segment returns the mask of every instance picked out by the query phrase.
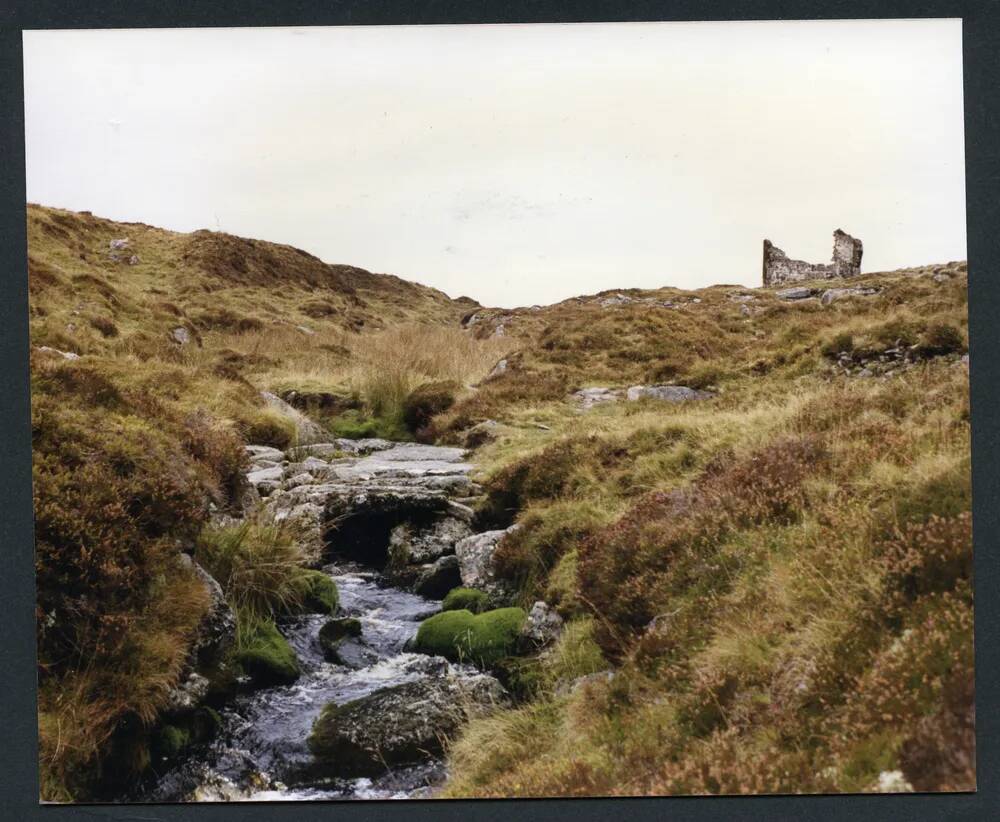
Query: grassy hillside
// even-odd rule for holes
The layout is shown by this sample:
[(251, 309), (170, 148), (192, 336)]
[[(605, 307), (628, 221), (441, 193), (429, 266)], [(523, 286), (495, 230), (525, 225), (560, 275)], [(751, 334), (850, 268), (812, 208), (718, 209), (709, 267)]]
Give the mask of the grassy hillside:
[[(515, 518), (525, 526), (500, 545), (499, 569), (520, 590), (522, 604), (544, 597), (571, 621), (559, 645), (526, 673), (535, 696), (521, 707), (471, 725), (451, 749), (449, 796), (860, 791), (894, 789), (905, 782), (918, 790), (968, 789), (974, 785), (969, 418), (966, 351), (966, 276), (964, 263), (865, 276), (850, 283), (882, 290), (833, 302), (780, 300), (776, 291), (719, 286), (697, 292), (626, 292), (638, 301), (601, 304), (610, 294), (542, 309), (507, 312), (501, 321), (513, 347), (508, 370), (435, 421), (445, 438), (487, 417), (497, 420), (499, 438), (479, 451), (491, 493), (482, 515), (501, 526)], [(714, 390), (714, 399), (682, 404), (622, 401), (581, 411), (566, 399), (567, 391), (586, 386), (622, 387), (663, 380)], [(483, 312), (472, 333), (489, 334), (497, 313)]]
[[(38, 589), (40, 737), (43, 797), (50, 799), (86, 798), (103, 774), (143, 770), (150, 754), (143, 746), (119, 744), (128, 728), (153, 723), (183, 667), (192, 634), (208, 605), (202, 584), (175, 561), (180, 550), (190, 551), (213, 514), (233, 507), (240, 495), (245, 442), (285, 446), (295, 443), (295, 425), (266, 405), (259, 392), (271, 391), (313, 404), (334, 435), (382, 434), (409, 438), (402, 407), (412, 390), (429, 381), (448, 381), (457, 392), (484, 375), (499, 355), (495, 344), (476, 341), (458, 329), (459, 317), (476, 305), (394, 277), (347, 266), (330, 266), (294, 248), (208, 232), (182, 234), (36, 206), (28, 206), (32, 405)], [(110, 241), (128, 238), (128, 248), (113, 250)]]
[[(295, 429), (260, 400), (260, 390), (282, 394), (309, 411), (333, 435), (373, 434), (475, 444), (485, 495), (478, 514), (482, 527), (523, 523), (498, 549), (497, 565), (523, 606), (545, 598), (568, 620), (558, 645), (523, 666), (520, 704), (469, 726), (451, 745), (447, 796), (874, 790), (906, 781), (919, 791), (967, 788), (974, 784), (971, 559), (966, 283), (964, 262), (865, 276), (849, 283), (806, 283), (805, 287), (870, 286), (875, 294), (789, 302), (770, 289), (624, 290), (516, 310), (486, 309), (395, 278), (322, 262), (293, 248), (204, 231), (184, 235), (31, 205), (28, 212), (39, 612), (41, 758), (46, 798), (85, 797), (103, 762), (142, 769), (142, 750), (115, 748), (122, 722), (150, 723), (181, 668), (191, 633), (207, 606), (198, 586), (173, 564), (178, 551), (205, 537), (209, 516), (235, 503), (245, 442), (288, 445)], [(671, 382), (713, 392), (713, 398), (683, 403), (620, 400), (584, 410), (569, 396), (577, 389)], [(130, 246), (112, 260), (110, 240), (128, 237)]]

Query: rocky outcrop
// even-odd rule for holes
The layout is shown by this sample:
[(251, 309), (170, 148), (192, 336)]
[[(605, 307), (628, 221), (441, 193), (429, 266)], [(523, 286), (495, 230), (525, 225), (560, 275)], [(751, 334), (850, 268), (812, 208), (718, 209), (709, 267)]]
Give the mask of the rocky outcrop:
[(469, 477), (472, 465), (464, 461), (465, 449), (371, 440), (338, 440), (298, 447), (287, 453), (263, 446), (247, 446), (250, 462), (247, 481), (264, 499), (263, 510), (274, 519), (296, 525), (311, 562), (319, 562), (326, 554), (383, 568), (396, 550), (395, 570), (410, 567), (410, 583), (429, 565), (450, 550), (456, 540), (468, 535), (471, 513), (450, 498), (470, 496), (479, 490)]
[(834, 240), (832, 262), (828, 264), (815, 264), (789, 258), (782, 250), (774, 245), (766, 238), (763, 242), (763, 286), (768, 287), (808, 280), (820, 279), (845, 278), (859, 276), (863, 247), (860, 241), (838, 228), (834, 233)]
[(381, 773), (388, 767), (419, 761), (442, 750), (444, 740), (455, 733), (468, 718), (487, 714), (504, 701), (506, 692), (493, 676), (478, 674), (469, 676), (448, 675), (418, 680), (382, 690), (344, 705), (328, 705), (315, 722), (308, 740), (309, 747), (320, 768), (327, 770), (331, 776), (371, 776)]
[(458, 559), (462, 586), (494, 592), (500, 588), (494, 569), (493, 556), (500, 541), (508, 534), (517, 530), (520, 526), (516, 524), (506, 529), (488, 531), (470, 536), (458, 542), (455, 546), (455, 554)]

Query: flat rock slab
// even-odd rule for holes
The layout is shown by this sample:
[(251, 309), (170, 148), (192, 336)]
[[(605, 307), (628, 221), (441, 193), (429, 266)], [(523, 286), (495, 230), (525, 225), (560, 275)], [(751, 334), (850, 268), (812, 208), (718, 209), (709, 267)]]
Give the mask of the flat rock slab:
[(779, 291), (775, 294), (779, 299), (792, 301), (813, 298), (818, 292), (814, 289), (803, 287), (796, 287)]
[(629, 401), (637, 401), (643, 399), (650, 399), (668, 402), (683, 402), (687, 401), (709, 399), (716, 395), (712, 392), (690, 388), (686, 386), (672, 385), (665, 385), (643, 386), (631, 386), (627, 391), (626, 396)]

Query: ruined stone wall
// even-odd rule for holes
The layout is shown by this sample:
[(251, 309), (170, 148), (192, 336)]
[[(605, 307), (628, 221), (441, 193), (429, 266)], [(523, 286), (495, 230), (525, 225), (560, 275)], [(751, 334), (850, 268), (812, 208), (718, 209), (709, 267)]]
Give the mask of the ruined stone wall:
[(839, 277), (850, 277), (859, 275), (863, 248), (862, 242), (852, 237), (838, 228), (834, 233), (833, 263)]
[(815, 264), (790, 258), (780, 249), (765, 239), (763, 249), (763, 286), (771, 286), (807, 280), (857, 276), (860, 272), (860, 267), (862, 252), (862, 243), (838, 228), (834, 235), (833, 262), (828, 264)]

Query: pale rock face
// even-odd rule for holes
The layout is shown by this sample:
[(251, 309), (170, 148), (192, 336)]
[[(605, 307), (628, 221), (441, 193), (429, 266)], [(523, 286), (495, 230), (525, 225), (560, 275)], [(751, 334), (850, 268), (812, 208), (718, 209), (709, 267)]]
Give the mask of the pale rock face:
[(563, 626), (563, 620), (545, 601), (536, 601), (530, 610), (520, 635), (529, 644), (537, 647), (547, 645), (554, 641), (561, 633)]
[(493, 555), (499, 542), (508, 534), (516, 531), (520, 526), (516, 524), (508, 528), (475, 534), (460, 541), (455, 546), (455, 554), (459, 559), (462, 586), (482, 589), (488, 591), (498, 588), (493, 565)]
[(190, 342), (191, 336), (189, 331), (181, 325), (172, 329), (170, 333), (170, 336), (173, 341), (180, 345), (186, 345)]

